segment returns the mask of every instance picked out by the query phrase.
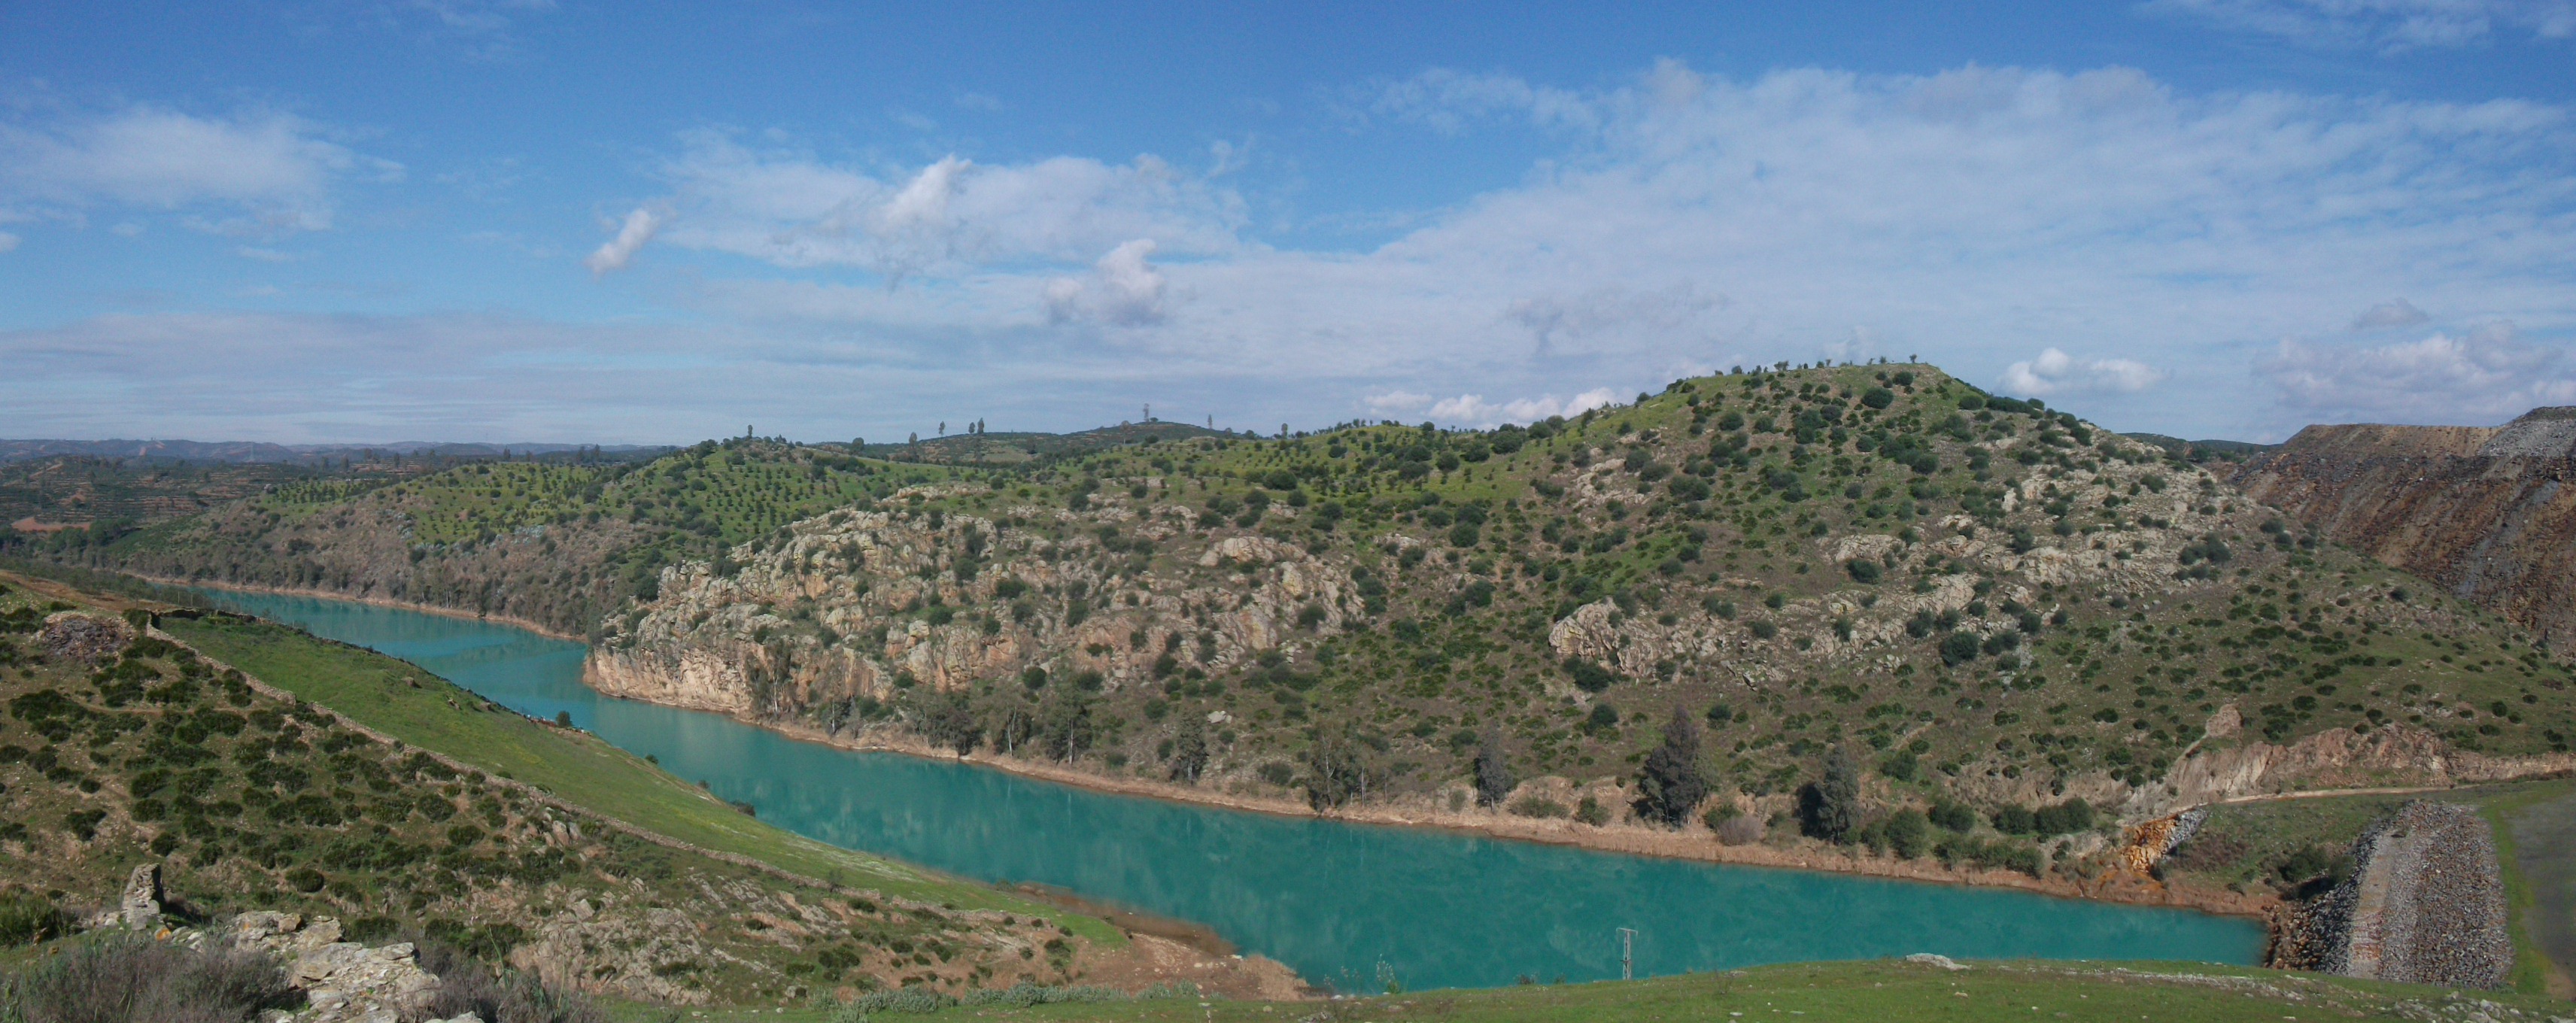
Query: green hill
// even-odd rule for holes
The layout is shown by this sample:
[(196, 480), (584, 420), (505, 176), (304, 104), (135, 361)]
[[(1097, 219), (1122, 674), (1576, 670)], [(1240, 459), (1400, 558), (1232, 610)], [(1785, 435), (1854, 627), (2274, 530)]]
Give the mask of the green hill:
[[(1065, 979), (1077, 947), (1058, 938), (1123, 944), (1105, 924), (784, 833), (585, 735), (507, 714), (414, 667), (283, 628), (219, 616), (163, 615), (164, 639), (136, 631), (150, 613), (17, 578), (0, 576), (0, 704), (0, 870), (11, 915), (45, 904), (71, 921), (115, 902), (131, 867), (160, 861), (181, 922), (204, 922), (250, 908), (339, 916), (354, 941), (420, 932), (487, 958), (541, 962), (604, 994), (659, 1001), (732, 1003), (921, 982), (956, 989)], [(674, 933), (656, 915), (674, 910), (703, 925)]]
[[(1054, 761), (1079, 770), (1336, 808), (1578, 817), (1597, 826), (1727, 825), (1726, 839), (1950, 860), (2081, 881), (2114, 867), (2123, 823), (2250, 791), (2457, 782), (2546, 770), (2576, 732), (2567, 668), (2513, 627), (2284, 521), (2178, 453), (1968, 386), (1924, 365), (1769, 370), (1686, 380), (1625, 406), (1480, 433), (1380, 423), (1270, 440), (1175, 434), (1000, 466), (893, 463), (757, 439), (707, 444), (636, 467), (476, 466), (347, 498), (253, 501), (126, 538), (85, 561), (158, 575), (301, 587), (509, 614), (593, 637), (598, 677), (615, 692), (668, 692), (683, 656), (712, 656), (735, 667), (740, 689), (690, 695), (750, 718)], [(1655, 759), (1677, 717), (1702, 732), (1693, 755)]]

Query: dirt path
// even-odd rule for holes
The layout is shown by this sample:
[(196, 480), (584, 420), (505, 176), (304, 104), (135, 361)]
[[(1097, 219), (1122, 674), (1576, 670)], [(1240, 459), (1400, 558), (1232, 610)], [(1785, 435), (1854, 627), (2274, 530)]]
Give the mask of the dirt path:
[(2531, 889), (2533, 901), (2524, 919), (2526, 935), (2534, 947), (2556, 967), (2552, 993), (2564, 997), (2576, 996), (2576, 989), (2561, 990), (2576, 973), (2576, 789), (2563, 796), (2527, 807), (2512, 819), (2511, 828), (2517, 868)]

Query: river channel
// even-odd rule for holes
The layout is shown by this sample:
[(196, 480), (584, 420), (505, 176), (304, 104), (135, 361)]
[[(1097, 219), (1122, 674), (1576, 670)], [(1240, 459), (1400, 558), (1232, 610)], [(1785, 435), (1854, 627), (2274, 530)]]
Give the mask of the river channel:
[(516, 711), (546, 719), (567, 711), (577, 725), (756, 810), (761, 819), (814, 838), (978, 880), (1046, 883), (1092, 899), (1204, 924), (1243, 949), (1282, 961), (1313, 982), (1372, 992), (1388, 976), (1412, 990), (1619, 977), (1622, 928), (1632, 929), (1639, 977), (1788, 961), (1867, 958), (1931, 951), (1957, 958), (2157, 959), (2252, 964), (2262, 956), (2266, 933), (2256, 922), (2191, 912), (1843, 875), (1645, 858), (1423, 830), (1282, 817), (1093, 792), (971, 765), (802, 743), (722, 715), (602, 697), (580, 683), (584, 647), (496, 623), (308, 597), (206, 592), (208, 602), (408, 660)]

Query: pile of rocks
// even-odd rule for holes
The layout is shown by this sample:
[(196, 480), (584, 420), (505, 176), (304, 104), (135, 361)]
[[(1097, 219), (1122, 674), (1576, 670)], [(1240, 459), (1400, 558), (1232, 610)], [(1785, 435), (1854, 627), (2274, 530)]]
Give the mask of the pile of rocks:
[(37, 637), (37, 643), (49, 657), (86, 663), (102, 662), (112, 657), (134, 639), (134, 630), (122, 620), (98, 617), (75, 611), (61, 611), (48, 616)]
[(2502, 987), (2513, 962), (2500, 869), (2490, 826), (2472, 807), (2417, 799), (2375, 826), (2358, 842), (2354, 877), (2324, 898), (2313, 915), (2318, 969), (2358, 977), (2469, 988)]
[(236, 916), (227, 938), (234, 946), (265, 951), (288, 963), (289, 982), (306, 993), (308, 1008), (296, 1018), (319, 1023), (393, 1023), (427, 1008), (439, 979), (418, 966), (415, 947), (408, 942), (375, 947), (340, 940), (343, 929), (334, 918), (322, 917), (307, 921), (298, 914), (263, 911)]

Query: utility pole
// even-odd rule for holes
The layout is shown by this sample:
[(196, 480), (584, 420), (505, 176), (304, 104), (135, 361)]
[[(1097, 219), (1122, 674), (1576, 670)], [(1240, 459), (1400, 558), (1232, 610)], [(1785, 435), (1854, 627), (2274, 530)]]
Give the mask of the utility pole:
[(1621, 927), (1618, 931), (1622, 944), (1622, 980), (1633, 980), (1633, 939), (1637, 932), (1631, 928)]

